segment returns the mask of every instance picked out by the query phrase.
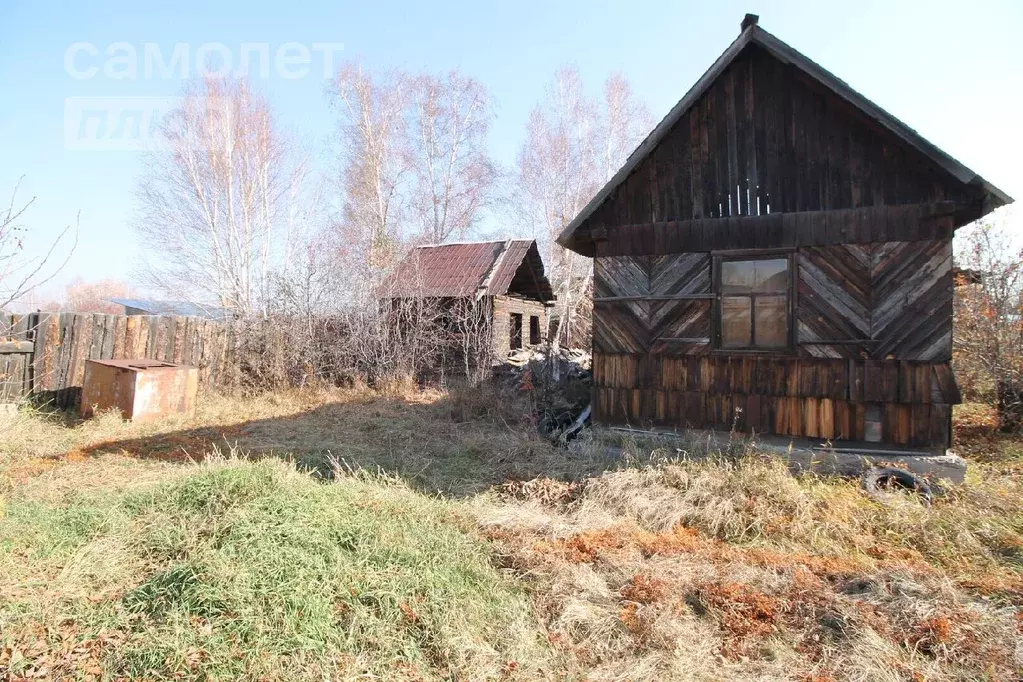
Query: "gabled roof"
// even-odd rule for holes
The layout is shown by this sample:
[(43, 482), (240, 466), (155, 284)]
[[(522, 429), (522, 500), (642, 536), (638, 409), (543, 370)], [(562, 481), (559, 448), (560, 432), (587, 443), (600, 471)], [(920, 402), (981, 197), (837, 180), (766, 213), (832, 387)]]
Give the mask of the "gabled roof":
[(415, 247), (381, 286), (383, 297), (401, 297), (406, 296), (447, 298), (492, 295), (504, 295), (510, 292), (524, 294), (545, 302), (554, 301), (553, 289), (544, 273), (542, 260), (534, 240), (507, 240), (501, 241), (455, 243)]
[(186, 301), (144, 300), (140, 299), (112, 298), (107, 300), (112, 303), (139, 310), (151, 315), (169, 315), (192, 316), (218, 320), (226, 320), (232, 317), (231, 312), (223, 308), (198, 304)]
[(988, 198), (984, 203), (992, 209), (1013, 202), (1012, 198), (924, 138), (914, 130), (857, 92), (845, 82), (757, 25), (758, 17), (748, 14), (743, 22), (741, 34), (723, 53), (630, 155), (623, 166), (592, 199), (558, 237), (558, 242), (568, 248), (574, 233), (628, 177), (645, 157), (666, 137), (672, 128), (700, 98), (747, 46), (757, 45), (783, 63), (792, 65), (893, 133), (902, 141), (922, 154), (963, 184), (980, 188)]

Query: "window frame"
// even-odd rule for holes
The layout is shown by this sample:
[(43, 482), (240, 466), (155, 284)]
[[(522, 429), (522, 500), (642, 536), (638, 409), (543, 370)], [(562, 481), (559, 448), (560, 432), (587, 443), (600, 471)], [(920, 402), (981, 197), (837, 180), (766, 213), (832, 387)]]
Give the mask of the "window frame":
[[(711, 252), (713, 273), (713, 341), (712, 350), (719, 354), (745, 354), (790, 355), (795, 352), (795, 327), (797, 266), (795, 249), (775, 249), (769, 250), (757, 249), (755, 250), (736, 250)], [(786, 294), (786, 308), (787, 320), (786, 331), (787, 337), (785, 346), (772, 348), (758, 346), (726, 347), (722, 346), (722, 324), (723, 320), (722, 299), (727, 296), (723, 293), (722, 284), (723, 263), (734, 262), (786, 259), (789, 276)], [(755, 339), (755, 295), (736, 294), (737, 297), (748, 297), (750, 301), (750, 338)]]

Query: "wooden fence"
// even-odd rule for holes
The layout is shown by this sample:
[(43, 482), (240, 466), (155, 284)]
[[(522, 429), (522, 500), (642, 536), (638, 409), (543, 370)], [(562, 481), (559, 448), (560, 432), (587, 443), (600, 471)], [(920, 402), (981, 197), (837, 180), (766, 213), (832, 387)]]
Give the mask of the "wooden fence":
[(228, 385), (236, 379), (234, 356), (236, 333), (230, 325), (197, 317), (173, 316), (131, 316), (94, 313), (37, 313), (14, 315), (0, 312), (0, 402), (14, 402), (28, 397), (64, 408), (77, 407), (87, 359), (127, 359), (146, 358), (197, 366), (201, 385), (206, 386)]

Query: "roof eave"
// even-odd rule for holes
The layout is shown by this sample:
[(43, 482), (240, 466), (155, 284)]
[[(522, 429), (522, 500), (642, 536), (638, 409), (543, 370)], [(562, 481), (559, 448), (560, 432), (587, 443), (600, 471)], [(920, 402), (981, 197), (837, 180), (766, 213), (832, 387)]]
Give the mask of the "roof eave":
[(982, 189), (985, 194), (985, 205), (990, 207), (993, 210), (1002, 206), (1014, 203), (1014, 199), (1006, 193), (993, 185), (978, 175), (971, 184), (976, 184)]

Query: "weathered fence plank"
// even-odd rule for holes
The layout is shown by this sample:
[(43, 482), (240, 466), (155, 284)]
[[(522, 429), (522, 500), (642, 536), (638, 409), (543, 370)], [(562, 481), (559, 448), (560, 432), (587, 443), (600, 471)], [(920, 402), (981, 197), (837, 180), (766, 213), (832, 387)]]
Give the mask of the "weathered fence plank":
[(13, 402), (30, 397), (65, 409), (75, 407), (79, 398), (87, 359), (127, 359), (144, 358), (184, 363), (200, 367), (200, 383), (206, 386), (221, 385), (232, 373), (224, 369), (237, 332), (231, 325), (200, 318), (164, 316), (134, 316), (80, 313), (35, 313), (24, 315), (0, 314), (0, 402)]

